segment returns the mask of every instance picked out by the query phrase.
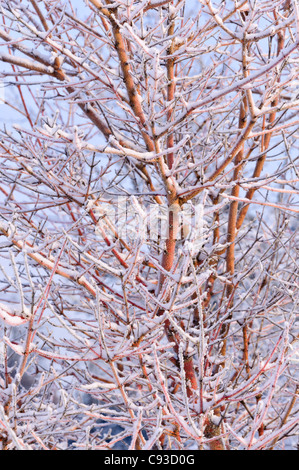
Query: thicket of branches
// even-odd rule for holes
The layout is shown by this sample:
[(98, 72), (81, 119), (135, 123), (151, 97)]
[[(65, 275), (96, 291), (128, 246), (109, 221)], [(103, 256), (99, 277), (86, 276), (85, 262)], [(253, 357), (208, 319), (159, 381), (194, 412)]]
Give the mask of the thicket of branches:
[(0, 438), (2, 449), (108, 449), (112, 448), (155, 449), (261, 450), (295, 448), (299, 421), (297, 404), (298, 329), (295, 323), (298, 306), (298, 236), (297, 230), (298, 204), (299, 9), (297, 0), (199, 1), (173, 0), (46, 0), (1, 0), (0, 69), (5, 92), (1, 112), (0, 159), (0, 331)]

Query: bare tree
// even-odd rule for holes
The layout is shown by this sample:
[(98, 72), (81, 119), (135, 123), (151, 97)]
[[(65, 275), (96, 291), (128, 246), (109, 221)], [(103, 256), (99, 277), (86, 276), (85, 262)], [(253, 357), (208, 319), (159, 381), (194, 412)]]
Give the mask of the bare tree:
[(171, 449), (252, 450), (295, 448), (299, 418), (295, 400), (298, 396), (298, 328), (295, 322), (298, 309), (298, 204), (299, 8), (297, 0), (194, 1), (178, 0), (46, 0), (1, 0), (0, 55), (4, 96), (1, 111), (0, 172), (0, 251), (1, 255), (0, 300), (1, 343), (0, 388), (0, 438), (2, 449), (110, 449), (128, 446), (130, 450)]

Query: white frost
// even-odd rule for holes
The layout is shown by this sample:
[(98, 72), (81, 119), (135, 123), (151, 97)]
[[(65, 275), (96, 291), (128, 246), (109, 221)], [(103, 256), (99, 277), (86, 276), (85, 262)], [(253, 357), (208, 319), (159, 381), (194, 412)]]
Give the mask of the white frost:
[(22, 312), (18, 312), (14, 311), (8, 306), (1, 303), (0, 304), (0, 319), (11, 326), (19, 326), (29, 321), (30, 315), (28, 311)]

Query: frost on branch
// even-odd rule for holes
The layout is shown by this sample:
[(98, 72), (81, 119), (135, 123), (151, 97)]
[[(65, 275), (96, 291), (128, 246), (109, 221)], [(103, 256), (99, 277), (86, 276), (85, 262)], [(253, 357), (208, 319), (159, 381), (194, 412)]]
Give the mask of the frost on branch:
[(240, 450), (296, 449), (298, 430), (298, 185), (299, 17), (296, 2), (258, 0), (237, 2), (212, 0), (52, 1), (1, 1), (0, 47), (0, 76), (4, 91), (0, 109), (0, 450), (21, 449), (97, 449), (166, 450), (171, 449)]
[(29, 321), (30, 315), (29, 311), (25, 312), (16, 312), (12, 310), (7, 306), (2, 304), (0, 304), (0, 319), (4, 321), (7, 324), (13, 326), (18, 326), (23, 324)]

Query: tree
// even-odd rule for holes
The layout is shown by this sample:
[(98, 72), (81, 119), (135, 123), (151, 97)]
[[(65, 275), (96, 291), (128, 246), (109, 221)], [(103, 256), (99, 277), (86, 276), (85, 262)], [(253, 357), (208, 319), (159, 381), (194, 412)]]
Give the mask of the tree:
[(5, 94), (1, 108), (0, 201), (1, 296), (0, 300), (1, 344), (0, 434), (2, 449), (107, 449), (127, 446), (131, 449), (166, 449), (255, 450), (294, 448), (298, 422), (296, 365), (298, 294), (297, 220), (298, 208), (298, 137), (299, 9), (296, 0), (197, 1), (161, 0), (71, 1), (1, 0), (1, 73)]

